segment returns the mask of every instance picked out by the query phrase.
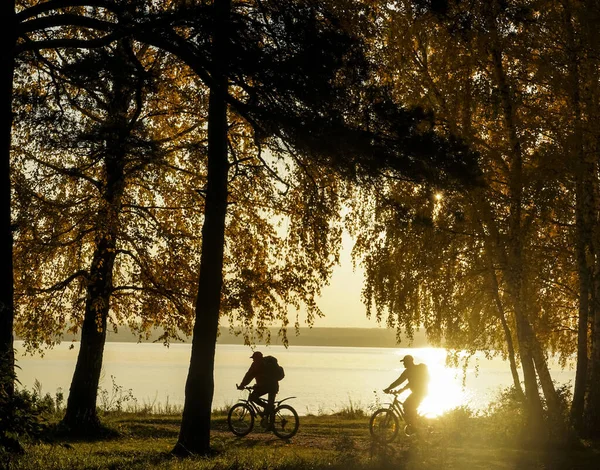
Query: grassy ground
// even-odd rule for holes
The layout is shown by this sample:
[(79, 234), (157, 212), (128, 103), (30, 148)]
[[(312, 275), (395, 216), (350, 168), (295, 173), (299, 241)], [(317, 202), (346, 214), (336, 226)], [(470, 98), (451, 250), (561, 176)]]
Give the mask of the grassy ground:
[(521, 445), (515, 438), (515, 433), (492, 422), (459, 413), (431, 422), (431, 432), (419, 437), (400, 436), (392, 445), (385, 447), (374, 445), (368, 433), (368, 418), (360, 413), (349, 415), (301, 417), (300, 431), (288, 442), (277, 439), (273, 434), (256, 429), (244, 438), (234, 437), (228, 430), (224, 416), (216, 416), (213, 422), (212, 445), (215, 454), (209, 458), (201, 457), (181, 459), (171, 456), (170, 452), (177, 440), (180, 418), (176, 415), (114, 413), (104, 416), (103, 421), (114, 432), (112, 437), (99, 440), (68, 440), (57, 438), (51, 443), (27, 445), (26, 454), (6, 463), (8, 470), (109, 469), (232, 469), (266, 470), (275, 469), (297, 470), (320, 469), (345, 470), (430, 469), (589, 469), (600, 470), (600, 446), (588, 442), (581, 450), (536, 449)]

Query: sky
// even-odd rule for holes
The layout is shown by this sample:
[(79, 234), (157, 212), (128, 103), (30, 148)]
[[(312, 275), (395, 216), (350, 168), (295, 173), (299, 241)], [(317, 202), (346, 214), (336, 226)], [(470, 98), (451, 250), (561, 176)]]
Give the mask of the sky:
[(363, 281), (363, 272), (358, 265), (354, 271), (352, 263), (351, 254), (353, 242), (349, 234), (345, 233), (343, 237), (343, 248), (340, 258), (340, 265), (335, 268), (331, 280), (330, 285), (323, 288), (322, 297), (316, 302), (326, 316), (315, 320), (313, 327), (347, 327), (374, 328), (379, 326), (374, 318), (367, 319), (365, 307), (361, 300), (361, 293)]

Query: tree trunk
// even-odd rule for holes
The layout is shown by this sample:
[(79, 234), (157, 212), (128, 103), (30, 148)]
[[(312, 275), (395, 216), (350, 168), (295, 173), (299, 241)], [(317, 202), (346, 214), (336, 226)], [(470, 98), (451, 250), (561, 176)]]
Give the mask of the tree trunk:
[[(507, 320), (503, 302), (499, 294), (500, 289), (494, 265), (494, 253), (503, 249), (498, 244), (498, 232), (489, 214), (489, 208), (483, 208), (479, 207), (478, 212), (488, 214), (484, 216), (482, 221), (488, 226), (487, 230), (491, 235), (486, 235), (486, 230), (482, 228), (482, 235), (484, 238), (484, 246), (485, 254), (489, 276), (491, 292), (496, 308), (496, 315), (503, 329), (507, 347), (509, 362), (514, 387), (518, 397), (521, 401), (525, 402), (525, 395), (522, 388), (518, 370), (512, 333)], [(503, 265), (506, 261), (506, 256), (502, 256)], [(481, 207), (481, 202), (477, 204)]]
[[(490, 52), (493, 70), (502, 106), (502, 115), (509, 145), (508, 152), (510, 159), (508, 180), (509, 194), (509, 215), (507, 269), (507, 280), (512, 301), (524, 377), (529, 431), (528, 436), (536, 438), (543, 438), (544, 432), (542, 407), (538, 389), (536, 373), (533, 361), (533, 333), (528, 326), (527, 311), (524, 298), (523, 253), (522, 208), (523, 178), (523, 166), (521, 145), (517, 131), (516, 118), (510, 89), (505, 72), (496, 27), (495, 18), (488, 14), (488, 23), (491, 33)], [(492, 8), (491, 13), (497, 8)]]
[[(486, 230), (482, 230), (482, 236), (484, 239), (484, 247), (493, 299), (496, 306), (497, 316), (503, 330), (506, 341), (510, 368), (513, 380), (513, 384), (519, 399), (523, 402), (525, 401), (525, 394), (521, 385), (516, 358), (516, 353), (513, 340), (513, 336), (507, 320), (503, 302), (499, 294), (500, 289), (496, 272), (494, 265), (494, 260), (497, 256), (498, 252), (502, 251), (502, 264), (506, 264), (507, 257), (502, 246), (500, 246), (500, 239), (497, 227), (493, 220), (489, 206), (480, 203), (486, 199), (484, 197), (475, 199), (476, 211), (481, 215), (480, 220), (487, 228), (491, 236), (486, 234)], [(471, 79), (465, 80), (465, 92), (462, 99), (464, 106), (462, 117), (462, 124), (463, 134), (469, 138), (472, 136), (472, 118), (471, 105), (472, 107)]]
[(580, 90), (581, 82), (580, 65), (580, 54), (575, 32), (573, 28), (573, 16), (570, 6), (568, 2), (564, 3), (565, 13), (564, 22), (568, 49), (569, 93), (572, 111), (574, 156), (575, 193), (576, 203), (575, 208), (576, 230), (576, 252), (579, 290), (578, 315), (577, 362), (573, 398), (571, 408), (571, 418), (576, 428), (581, 431), (582, 427), (585, 399), (588, 380), (589, 349), (588, 340), (591, 311), (593, 307), (592, 297), (593, 293), (593, 251), (592, 236), (593, 211), (592, 190), (590, 177), (593, 173), (593, 166), (586, 162), (584, 150), (581, 94)]
[[(591, 303), (591, 313), (589, 317), (591, 328), (591, 346), (590, 359), (588, 367), (588, 382), (586, 402), (585, 403), (583, 428), (588, 436), (596, 438), (600, 437), (600, 388), (598, 384), (600, 384), (600, 262), (597, 258), (600, 253), (600, 231), (598, 228), (600, 223), (599, 218), (598, 209), (595, 209), (593, 216), (594, 229), (593, 238), (593, 244), (595, 256), (594, 276), (593, 293)], [(599, 144), (595, 139), (592, 154), (597, 157)], [(595, 201), (600, 199), (596, 190), (593, 195)], [(593, 175), (597, 175), (598, 169), (596, 164)], [(597, 202), (594, 203), (594, 207), (597, 207)], [(594, 138), (598, 140), (598, 135)], [(598, 182), (596, 179), (596, 189)], [(598, 116), (595, 117), (597, 122)]]
[[(118, 234), (120, 213), (124, 186), (124, 166), (123, 141), (117, 138), (113, 143), (109, 143), (107, 150), (109, 154), (106, 159), (106, 188), (104, 196), (105, 208), (99, 216), (97, 227), (97, 241), (88, 281), (84, 320), (82, 327), (80, 349), (70, 389), (65, 416), (62, 423), (75, 432), (87, 431), (92, 433), (101, 426), (96, 411), (98, 386), (101, 374), (108, 316), (113, 285), (113, 268), (116, 255), (116, 242)], [(120, 100), (126, 105), (126, 100)]]
[[(599, 161), (598, 157), (600, 150), (599, 135), (595, 133), (589, 149), (590, 154), (596, 162), (593, 167), (594, 185), (591, 194), (593, 198), (592, 208), (593, 212), (591, 216), (593, 223), (592, 243), (595, 263), (594, 268), (593, 291), (589, 318), (591, 343), (590, 348), (590, 360), (588, 366), (588, 378), (587, 395), (585, 403), (583, 429), (587, 436), (594, 438), (600, 437), (600, 380), (600, 262), (597, 258), (600, 254), (600, 225), (598, 203), (600, 199), (598, 192), (599, 187), (597, 178)], [(589, 118), (596, 124), (600, 118), (598, 114), (598, 98), (597, 91), (595, 87), (591, 106), (593, 114)], [(597, 73), (594, 71), (594, 83), (598, 83)]]
[[(110, 306), (110, 300), (112, 289), (112, 281), (116, 242), (116, 234), (114, 228), (101, 234), (94, 253), (92, 265), (90, 272), (79, 353), (71, 385), (63, 424), (69, 429), (76, 433), (94, 433), (100, 426), (96, 410), (98, 387), (102, 369), (103, 355), (106, 336), (107, 319)], [(114, 227), (114, 223), (109, 226)]]
[(100, 426), (96, 410), (97, 394), (102, 367), (103, 353), (106, 335), (106, 330), (110, 296), (110, 290), (112, 283), (112, 266), (114, 259), (114, 254), (108, 251), (111, 241), (108, 236), (101, 239), (96, 248), (88, 287), (83, 326), (81, 336), (80, 348), (67, 402), (66, 412), (63, 423), (67, 428), (75, 433), (95, 433)]
[[(600, 308), (595, 308), (594, 311), (592, 327), (592, 344), (590, 357), (589, 384), (584, 416), (585, 416), (584, 427), (586, 435), (593, 438), (600, 438), (600, 387), (597, 385), (600, 384)], [(600, 289), (597, 284), (596, 289), (596, 299), (600, 298)]]
[(15, 29), (16, 23), (14, 18), (15, 10), (15, 0), (3, 0), (0, 7), (0, 16), (5, 19), (4, 24), (5, 31), (3, 34), (7, 41), (1, 52), (0, 75), (0, 89), (3, 90), (1, 108), (5, 117), (0, 120), (5, 126), (0, 146), (5, 156), (0, 158), (0, 264), (4, 273), (0, 288), (0, 383), (9, 397), (13, 396), (15, 379), (13, 333), (14, 311), (13, 252), (13, 239), (11, 217), (11, 182), (10, 175), (11, 133), (13, 117), (12, 110), (12, 96), (14, 69), (14, 47), (16, 43)]
[(524, 401), (525, 399), (525, 394), (521, 385), (516, 359), (516, 355), (513, 342), (512, 335), (506, 316), (502, 302), (499, 295), (498, 280), (495, 272), (492, 269), (490, 276), (492, 279), (492, 287), (494, 290), (493, 294), (497, 309), (497, 315), (503, 329), (506, 341), (511, 374), (513, 379), (513, 384), (519, 400)]
[[(523, 306), (521, 295), (520, 278), (514, 279), (515, 271), (509, 269), (515, 262), (506, 252), (500, 241), (500, 236), (489, 207), (485, 202), (485, 197), (475, 193), (474, 198), (474, 203), (487, 232), (492, 235), (486, 241), (486, 253), (494, 253), (500, 264), (507, 267), (507, 281), (510, 298), (514, 311), (517, 337), (525, 387), (524, 397), (525, 409), (534, 436), (538, 435), (539, 430), (543, 429), (543, 414), (542, 405), (537, 386), (537, 379), (531, 349), (531, 342), (526, 333), (524, 325), (522, 312)], [(513, 381), (518, 381), (518, 374), (513, 373)], [(500, 299), (497, 299), (497, 307), (502, 308)], [(516, 372), (516, 362), (511, 367)], [(509, 330), (509, 334), (512, 344), (512, 337)], [(522, 389), (519, 382), (518, 390)]]
[(583, 154), (578, 152), (576, 174), (576, 255), (579, 286), (578, 323), (577, 348), (577, 362), (574, 391), (571, 412), (571, 416), (577, 429), (581, 429), (584, 408), (584, 404), (589, 375), (589, 349), (588, 339), (590, 328), (590, 321), (595, 315), (596, 310), (594, 300), (594, 265), (596, 256), (593, 244), (593, 226), (594, 222), (593, 211), (594, 206), (590, 176), (594, 174), (593, 166), (582, 161)]
[(225, 223), (228, 192), (227, 115), (226, 96), (228, 83), (226, 65), (226, 36), (230, 7), (230, 0), (216, 0), (214, 4), (215, 14), (212, 57), (214, 66), (213, 75), (215, 82), (211, 87), (209, 101), (208, 128), (208, 167), (204, 222), (202, 230), (202, 248), (198, 288), (195, 310), (195, 317), (190, 365), (185, 390), (185, 401), (179, 437), (173, 452), (178, 455), (189, 455), (194, 454), (207, 455), (210, 451), (210, 431), (212, 402), (214, 390), (214, 361), (218, 327), (223, 276), (223, 261), (225, 241)]
[(101, 428), (96, 409), (99, 382), (101, 376), (107, 324), (113, 287), (113, 271), (116, 255), (117, 241), (120, 228), (120, 216), (125, 185), (125, 160), (127, 153), (127, 138), (132, 127), (129, 118), (131, 95), (131, 84), (118, 74), (114, 79), (113, 91), (110, 97), (112, 121), (105, 124), (102, 135), (108, 135), (104, 152), (105, 178), (104, 193), (102, 197), (103, 206), (99, 212), (96, 223), (96, 244), (89, 273), (84, 319), (82, 327), (80, 349), (71, 385), (63, 424), (74, 433), (93, 433)]
[[(593, 291), (591, 302), (591, 313), (589, 317), (591, 329), (591, 348), (588, 381), (588, 393), (584, 415), (586, 419), (584, 423), (584, 428), (589, 435), (596, 438), (600, 437), (600, 389), (598, 385), (600, 381), (600, 259), (600, 215), (598, 205), (600, 200), (598, 175), (600, 160), (600, 136), (597, 130), (592, 134), (592, 138), (588, 149), (590, 158), (594, 163), (592, 176), (594, 174), (593, 187), (591, 194), (593, 198), (592, 207), (593, 212), (591, 216), (593, 223), (592, 241), (595, 257)], [(594, 69), (590, 81), (593, 85), (589, 105), (590, 122), (596, 127), (600, 117), (600, 98), (598, 86), (599, 81), (597, 69)], [(600, 10), (596, 4), (595, 15), (589, 20), (593, 22), (594, 39), (589, 41), (597, 47), (598, 41), (597, 20), (600, 15)]]
[[(549, 422), (548, 427), (549, 434), (555, 444), (561, 444), (569, 447), (578, 445), (579, 441), (577, 438), (574, 427), (566, 420), (567, 414), (566, 404), (562, 401), (553, 383), (546, 359), (540, 343), (532, 332), (529, 334), (532, 339), (532, 350), (535, 366), (546, 401), (547, 410)], [(529, 324), (528, 329), (532, 330)]]

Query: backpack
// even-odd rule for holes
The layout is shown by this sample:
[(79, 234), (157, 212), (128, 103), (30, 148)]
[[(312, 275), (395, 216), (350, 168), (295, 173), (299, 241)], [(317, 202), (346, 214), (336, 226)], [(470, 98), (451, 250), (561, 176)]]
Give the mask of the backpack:
[(285, 373), (283, 367), (279, 365), (277, 359), (272, 356), (265, 356), (263, 359), (264, 363), (265, 375), (270, 378), (279, 381), (285, 377)]
[(421, 363), (416, 365), (415, 366), (414, 374), (411, 381), (412, 383), (411, 385), (419, 389), (427, 390), (427, 388), (429, 381), (429, 375), (428, 370), (426, 365)]

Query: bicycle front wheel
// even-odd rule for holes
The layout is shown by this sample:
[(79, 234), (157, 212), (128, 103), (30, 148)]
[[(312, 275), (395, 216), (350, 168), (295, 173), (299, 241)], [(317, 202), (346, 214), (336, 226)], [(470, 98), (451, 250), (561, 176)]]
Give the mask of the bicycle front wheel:
[(373, 413), (370, 419), (369, 426), (369, 430), (372, 437), (375, 440), (382, 443), (390, 443), (396, 438), (399, 428), (399, 424), (398, 417), (389, 409), (379, 409)]
[(274, 412), (273, 432), (278, 437), (282, 439), (290, 439), (297, 433), (299, 426), (299, 418), (297, 412), (289, 405), (284, 404), (276, 408)]
[(228, 426), (232, 433), (238, 436), (245, 436), (253, 429), (254, 423), (254, 416), (249, 406), (244, 403), (236, 403), (229, 411), (227, 421)]

